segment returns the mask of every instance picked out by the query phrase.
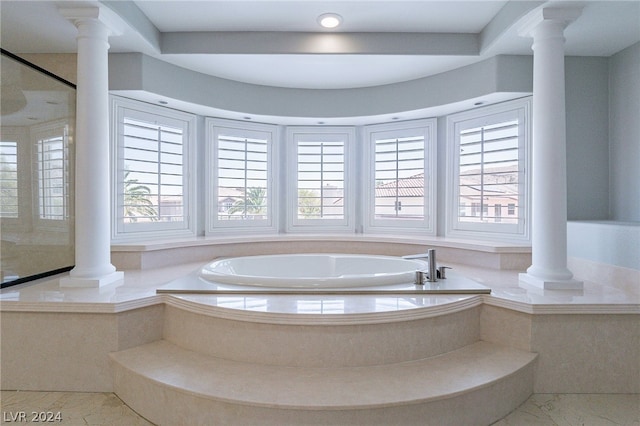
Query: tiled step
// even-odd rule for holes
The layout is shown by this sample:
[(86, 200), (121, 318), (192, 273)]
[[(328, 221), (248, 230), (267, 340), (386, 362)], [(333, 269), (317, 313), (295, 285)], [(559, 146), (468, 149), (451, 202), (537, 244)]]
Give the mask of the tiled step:
[(138, 413), (159, 425), (304, 425), (308, 424), (363, 425), (387, 424), (410, 425), (486, 425), (503, 417), (525, 400), (532, 392), (534, 354), (484, 342), (479, 342), (443, 355), (413, 361), (373, 366), (351, 367), (292, 367), (247, 363), (213, 357), (184, 349), (164, 340), (112, 354), (115, 374), (114, 387), (116, 394)]

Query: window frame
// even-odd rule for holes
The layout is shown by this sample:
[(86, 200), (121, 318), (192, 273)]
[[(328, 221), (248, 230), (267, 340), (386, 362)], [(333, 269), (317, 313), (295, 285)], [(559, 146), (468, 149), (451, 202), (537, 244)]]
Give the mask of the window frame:
[[(520, 243), (530, 242), (530, 231), (531, 227), (530, 218), (531, 202), (530, 179), (529, 175), (531, 156), (531, 97), (527, 97), (458, 113), (447, 116), (447, 133), (446, 137), (447, 149), (447, 174), (446, 197), (447, 204), (445, 236), (457, 238), (472, 238), (490, 240), (510, 241)], [(504, 223), (512, 216), (507, 214), (501, 215), (501, 221), (481, 223), (461, 222), (459, 218), (459, 170), (460, 132), (465, 129), (488, 126), (513, 119), (518, 118), (518, 210), (520, 214), (517, 224)], [(508, 211), (508, 204), (502, 204), (502, 208)]]
[[(274, 233), (278, 232), (279, 214), (279, 191), (278, 166), (280, 131), (279, 125), (245, 122), (216, 118), (206, 117), (205, 122), (205, 185), (204, 185), (206, 205), (205, 235), (210, 235), (224, 233)], [(218, 218), (218, 144), (217, 134), (223, 129), (237, 137), (267, 137), (267, 220), (222, 220)]]
[[(356, 215), (355, 210), (355, 186), (354, 171), (356, 132), (354, 127), (340, 126), (288, 126), (286, 135), (287, 161), (286, 177), (287, 182), (286, 233), (319, 232), (351, 233), (355, 232)], [(321, 141), (331, 142), (341, 138), (344, 142), (344, 146), (343, 215), (343, 219), (298, 219), (298, 142), (300, 137), (310, 136)]]
[[(192, 236), (196, 234), (197, 219), (196, 214), (196, 178), (195, 146), (197, 128), (196, 127), (196, 115), (116, 96), (111, 96), (111, 124), (112, 174), (111, 178), (112, 186), (112, 241), (117, 242), (121, 241), (155, 239), (171, 237)], [(123, 130), (125, 117), (136, 119), (152, 119), (161, 124), (174, 127), (179, 126), (183, 129), (182, 152), (182, 174), (183, 220), (179, 221), (143, 223), (124, 223), (123, 210), (124, 181), (123, 177), (124, 167), (124, 145)]]
[[(377, 124), (365, 126), (363, 139), (364, 149), (363, 175), (364, 179), (363, 188), (365, 189), (363, 203), (366, 209), (363, 213), (363, 233), (395, 233), (403, 231), (417, 232), (424, 235), (436, 235), (437, 186), (437, 118), (431, 118), (401, 122)], [(415, 136), (421, 135), (424, 139), (423, 173), (426, 184), (423, 196), (423, 211), (424, 216), (422, 220), (396, 218), (382, 219), (376, 218), (375, 206), (376, 202), (375, 193), (376, 152), (375, 147), (376, 140), (403, 137), (410, 135)]]

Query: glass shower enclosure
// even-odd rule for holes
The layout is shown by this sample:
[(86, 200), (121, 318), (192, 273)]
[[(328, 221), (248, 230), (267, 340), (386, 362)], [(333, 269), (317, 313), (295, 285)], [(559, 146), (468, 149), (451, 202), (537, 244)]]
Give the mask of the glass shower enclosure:
[(1, 86), (0, 100), (1, 106), (0, 137), (0, 276), (3, 287), (72, 269), (74, 260), (74, 139), (76, 90), (74, 85), (2, 49), (0, 66)]

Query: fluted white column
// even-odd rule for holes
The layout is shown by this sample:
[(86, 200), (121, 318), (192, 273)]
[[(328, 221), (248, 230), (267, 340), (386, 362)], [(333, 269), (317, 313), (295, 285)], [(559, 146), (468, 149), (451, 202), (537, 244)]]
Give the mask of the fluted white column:
[(582, 289), (582, 283), (573, 279), (573, 274), (567, 267), (567, 189), (566, 166), (566, 116), (565, 107), (564, 32), (565, 27), (580, 15), (581, 9), (546, 8), (537, 11), (527, 20), (521, 29), (521, 35), (533, 38), (533, 90), (532, 195), (532, 265), (528, 268), (526, 273), (520, 274), (520, 281), (544, 289)]
[(110, 213), (109, 154), (108, 58), (110, 27), (102, 20), (101, 11), (98, 7), (75, 9), (61, 9), (60, 13), (74, 23), (78, 30), (77, 41), (77, 106), (75, 139), (76, 143), (75, 228), (75, 266), (68, 277), (61, 279), (60, 286), (69, 287), (99, 287), (123, 279), (123, 273), (118, 271), (110, 262)]

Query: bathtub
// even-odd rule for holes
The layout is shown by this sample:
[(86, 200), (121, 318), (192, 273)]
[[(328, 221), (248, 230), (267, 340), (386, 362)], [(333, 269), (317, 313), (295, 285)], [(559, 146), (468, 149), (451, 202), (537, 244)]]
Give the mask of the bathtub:
[(427, 269), (427, 263), (418, 259), (406, 259), (390, 256), (343, 254), (289, 254), (285, 255), (264, 255), (229, 258), (215, 261), (202, 268), (201, 278), (217, 283), (258, 287), (321, 289), (367, 287), (412, 283), (415, 279), (415, 271)]

